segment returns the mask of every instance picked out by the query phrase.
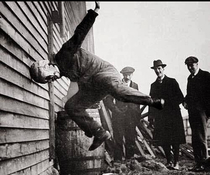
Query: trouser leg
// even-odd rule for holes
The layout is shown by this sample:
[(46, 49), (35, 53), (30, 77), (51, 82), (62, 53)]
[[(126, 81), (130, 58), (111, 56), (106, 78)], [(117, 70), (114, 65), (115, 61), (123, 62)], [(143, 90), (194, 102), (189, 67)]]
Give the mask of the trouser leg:
[(84, 131), (86, 135), (90, 137), (94, 135), (98, 128), (102, 127), (101, 124), (94, 120), (86, 111), (86, 109), (90, 107), (94, 104), (99, 101), (104, 97), (103, 93), (99, 93), (98, 91), (93, 91), (90, 89), (85, 90), (87, 89), (82, 88), (72, 97), (66, 102), (65, 106), (65, 110), (68, 114), (69, 118), (70, 118)]
[(96, 82), (98, 82), (94, 85), (100, 88), (105, 90), (105, 91), (116, 99), (120, 101), (138, 104), (144, 105), (148, 105), (155, 108), (162, 109), (163, 107), (163, 101), (161, 102), (162, 101), (152, 99), (150, 96), (143, 93), (131, 87), (129, 87), (125, 84), (123, 83), (119, 74), (115, 68), (110, 66), (111, 67), (107, 67), (103, 72), (99, 72), (96, 76), (95, 74), (94, 81)]
[(174, 166), (179, 160), (179, 144), (174, 144), (172, 145), (174, 156)]
[(192, 145), (194, 153), (195, 161), (197, 164), (201, 164), (204, 162), (207, 157), (207, 134), (206, 136), (207, 129), (207, 118), (204, 112), (198, 111), (193, 111), (193, 113), (191, 112), (189, 112), (189, 119), (192, 132)]
[(152, 100), (150, 96), (143, 93), (122, 83), (119, 83), (113, 82), (112, 85), (111, 95), (115, 98), (121, 101), (125, 102), (129, 102), (137, 104), (147, 105), (151, 105), (152, 104)]
[[(118, 117), (120, 118), (117, 118), (113, 120), (112, 119), (113, 129), (113, 135), (115, 143), (114, 159), (115, 160), (122, 160), (123, 156), (124, 156), (123, 149), (123, 141), (124, 129), (122, 125), (122, 118)], [(115, 117), (117, 117), (116, 115)]]
[(166, 156), (167, 163), (168, 163), (172, 162), (172, 158), (171, 149), (171, 145), (167, 144), (166, 144), (162, 145), (162, 146)]
[(125, 142), (126, 158), (128, 158), (128, 159), (134, 156), (134, 154), (136, 150), (135, 137), (136, 139), (136, 119), (133, 117), (136, 117), (132, 115), (132, 111), (131, 110), (129, 115), (128, 111), (125, 116), (124, 124), (125, 130)]

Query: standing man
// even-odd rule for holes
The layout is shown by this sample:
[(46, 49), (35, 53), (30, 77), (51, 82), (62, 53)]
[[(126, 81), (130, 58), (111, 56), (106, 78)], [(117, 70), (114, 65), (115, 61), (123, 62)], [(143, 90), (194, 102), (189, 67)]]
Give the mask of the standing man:
[(184, 101), (184, 97), (176, 80), (165, 75), (164, 72), (166, 65), (167, 64), (163, 64), (161, 60), (155, 60), (153, 63), (153, 67), (151, 67), (154, 71), (157, 76), (157, 78), (154, 83), (151, 84), (150, 95), (154, 98), (162, 98), (165, 100), (165, 104), (164, 109), (160, 111), (150, 108), (149, 109), (148, 118), (150, 125), (154, 125), (153, 138), (157, 145), (162, 146), (166, 156), (167, 161), (166, 166), (169, 169), (174, 169), (179, 170), (179, 165), (178, 163), (179, 159), (179, 148), (180, 144), (186, 143), (183, 121), (179, 105)]
[(206, 158), (208, 154), (207, 149), (207, 137), (206, 133), (207, 129), (207, 121), (210, 114), (210, 73), (206, 71), (200, 69), (198, 65), (198, 58), (197, 58), (193, 56), (188, 56), (190, 57), (186, 58), (185, 63), (190, 73), (189, 78), (188, 76), (187, 90), (187, 94), (185, 98), (184, 108), (188, 109), (189, 118), (189, 122), (191, 127), (192, 133), (192, 143), (193, 151), (195, 159), (195, 166), (189, 170), (197, 172), (201, 171), (205, 171), (204, 163)]
[(70, 84), (69, 90), (74, 89), (79, 89), (75, 94), (71, 94), (64, 107), (68, 115), (85, 133), (89, 138), (94, 137), (92, 145), (89, 148), (90, 151), (94, 150), (100, 146), (103, 142), (111, 137), (110, 133), (107, 131), (96, 121), (88, 114), (86, 110), (101, 100), (109, 94), (122, 101), (152, 106), (156, 108), (162, 109), (165, 101), (161, 99), (153, 99), (148, 95), (142, 93), (135, 89), (128, 87), (122, 82), (120, 74), (114, 66), (108, 62), (82, 48), (81, 46), (86, 36), (93, 25), (98, 14), (100, 7), (99, 3), (95, 1), (95, 10), (90, 9), (84, 18), (76, 28), (72, 37), (62, 45), (61, 49), (57, 52), (50, 63), (49, 60), (41, 60), (32, 64), (30, 68), (30, 75), (33, 80), (39, 83), (48, 83), (64, 76), (70, 79), (71, 83)]
[[(136, 132), (136, 128), (138, 120), (137, 119), (140, 114), (140, 105), (138, 105), (131, 103), (125, 103), (116, 99), (115, 99), (111, 96), (107, 96), (107, 97), (104, 101), (105, 106), (112, 111), (112, 119), (113, 135), (115, 143), (114, 156), (114, 160), (116, 161), (120, 161), (124, 158), (129, 159), (134, 156), (135, 150), (137, 149), (135, 144)], [(127, 86), (138, 90), (138, 84), (137, 84), (131, 80), (133, 75), (133, 72), (136, 70), (132, 67), (124, 67), (120, 72), (123, 76), (122, 80)], [(123, 146), (125, 146), (125, 153), (124, 155)], [(124, 145), (124, 141), (125, 139), (125, 143)]]

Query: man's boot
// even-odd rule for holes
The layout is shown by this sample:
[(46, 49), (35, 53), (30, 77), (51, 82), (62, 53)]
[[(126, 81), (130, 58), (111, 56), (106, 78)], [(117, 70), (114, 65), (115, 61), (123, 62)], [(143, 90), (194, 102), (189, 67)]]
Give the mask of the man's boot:
[(111, 138), (111, 134), (107, 131), (101, 127), (95, 132), (94, 137), (94, 139), (92, 144), (89, 148), (89, 151), (95, 150), (97, 148), (105, 141)]
[(161, 99), (154, 99), (153, 97), (152, 102), (150, 106), (160, 110), (164, 108), (165, 100), (160, 98)]

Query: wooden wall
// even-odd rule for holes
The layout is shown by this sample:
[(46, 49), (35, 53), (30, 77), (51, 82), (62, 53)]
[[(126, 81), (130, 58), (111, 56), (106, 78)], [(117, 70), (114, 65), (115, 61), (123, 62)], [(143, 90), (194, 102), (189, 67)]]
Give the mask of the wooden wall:
[[(50, 99), (49, 94), (49, 84), (39, 84), (31, 80), (29, 69), (30, 65), (37, 60), (48, 59), (48, 29), (47, 16), (55, 10), (58, 10), (58, 1), (0, 1), (0, 174), (5, 175), (9, 174), (14, 175), (45, 175), (52, 171), (54, 160), (50, 154), (50, 129), (49, 125), (50, 121), (49, 106)], [(74, 30), (86, 13), (86, 6), (85, 1), (64, 1), (65, 28), (66, 32), (63, 38), (60, 37), (60, 29), (58, 24), (53, 24), (53, 51), (56, 53), (67, 39), (72, 36)], [(54, 82), (54, 95), (53, 99), (55, 112), (62, 109), (62, 98), (67, 92), (70, 81), (64, 77)], [(94, 52), (93, 41), (93, 35), (91, 30), (82, 46), (92, 52)]]

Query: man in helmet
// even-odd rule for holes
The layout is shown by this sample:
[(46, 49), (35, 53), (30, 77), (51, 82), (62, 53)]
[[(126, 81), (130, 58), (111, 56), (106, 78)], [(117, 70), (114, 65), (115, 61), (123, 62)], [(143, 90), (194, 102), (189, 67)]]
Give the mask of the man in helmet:
[(73, 89), (78, 86), (78, 92), (69, 99), (68, 100), (65, 105), (65, 110), (70, 118), (85, 132), (86, 136), (90, 137), (94, 136), (93, 142), (89, 149), (90, 151), (95, 149), (101, 145), (106, 140), (110, 138), (110, 133), (103, 128), (99, 123), (93, 120), (85, 110), (101, 100), (109, 94), (121, 101), (147, 105), (162, 109), (164, 103), (164, 99), (153, 99), (149, 96), (140, 92), (137, 90), (127, 86), (122, 82), (120, 74), (114, 66), (108, 62), (103, 60), (97, 56), (81, 48), (82, 43), (93, 24), (100, 8), (99, 2), (95, 2), (95, 10), (90, 9), (76, 29), (73, 36), (68, 41), (64, 43), (59, 51), (54, 57), (51, 63), (47, 60), (38, 61), (32, 64), (30, 69), (31, 77), (37, 82), (42, 83), (46, 83), (50, 81), (53, 81), (63, 76), (67, 77), (71, 80), (70, 89)]

